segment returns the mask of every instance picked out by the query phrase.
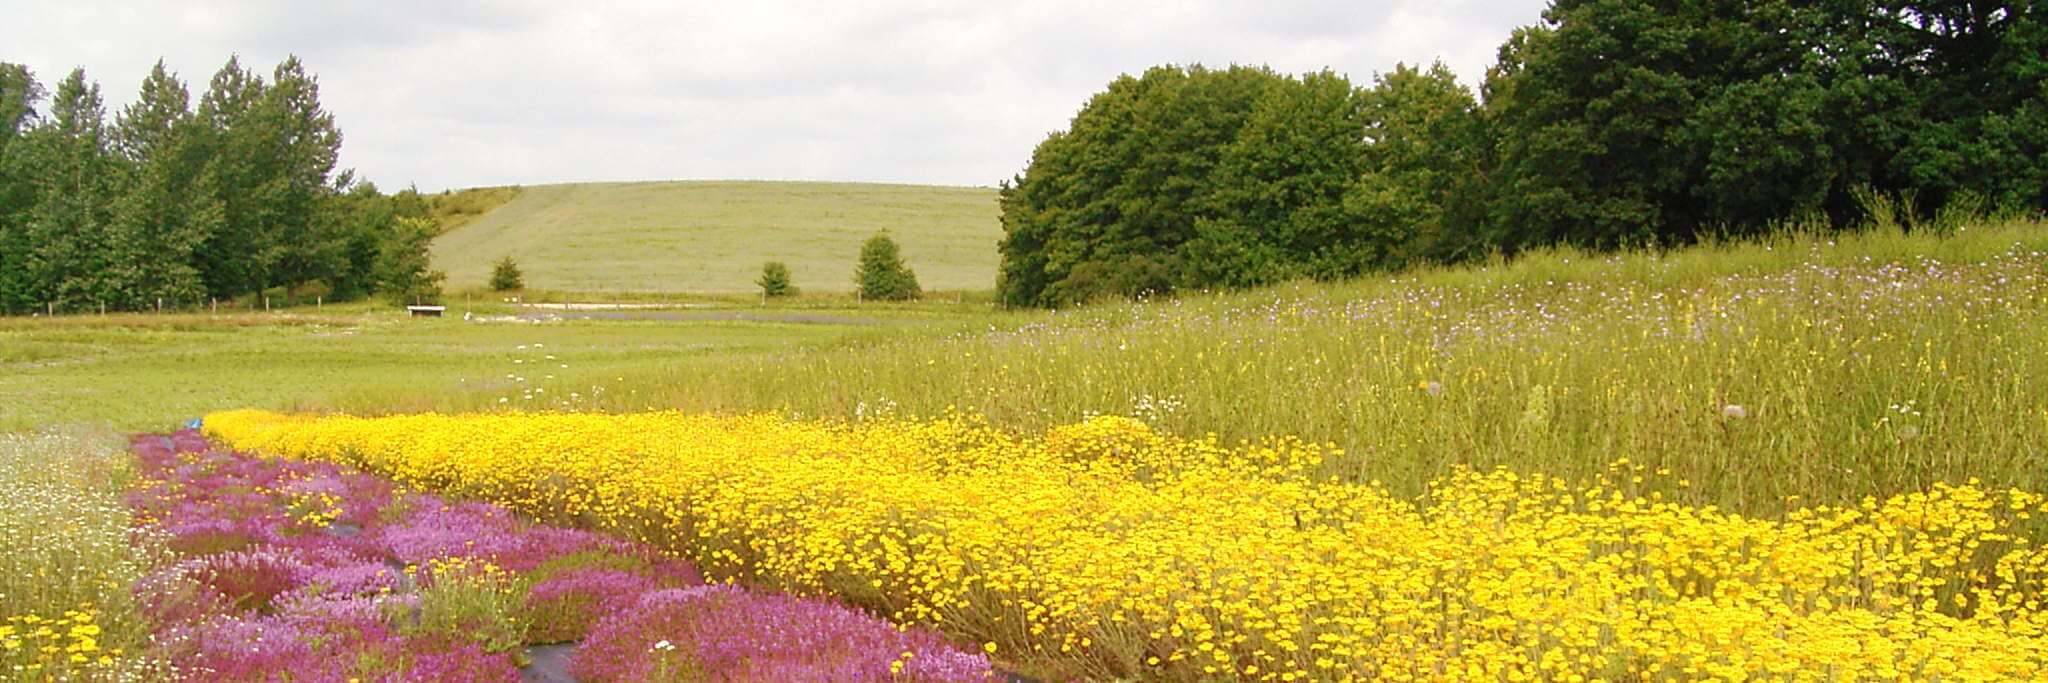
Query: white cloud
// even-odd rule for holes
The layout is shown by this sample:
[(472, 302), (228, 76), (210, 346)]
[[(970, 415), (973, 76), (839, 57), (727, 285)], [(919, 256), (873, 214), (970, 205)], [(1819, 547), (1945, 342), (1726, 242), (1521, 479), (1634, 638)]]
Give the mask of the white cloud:
[(1264, 63), (1289, 73), (1331, 68), (1361, 83), (1398, 62), (1444, 61), (1475, 86), (1512, 27), (1537, 22), (1543, 0), (1449, 1), (1102, 2), (970, 3), (939, 1), (689, 3), (431, 2), (427, 3), (269, 2), (132, 4), (75, 0), (0, 7), (0, 60), (26, 62), (48, 86), (77, 65), (101, 83), (113, 109), (124, 103), (159, 56), (198, 90), (231, 52), (262, 69), (295, 52), (321, 80), (323, 99), (344, 130), (343, 164), (389, 188), (416, 181), (424, 190), (490, 184), (670, 178), (777, 178), (990, 185), (1021, 170), (1034, 146), (1115, 76), (1163, 63)]

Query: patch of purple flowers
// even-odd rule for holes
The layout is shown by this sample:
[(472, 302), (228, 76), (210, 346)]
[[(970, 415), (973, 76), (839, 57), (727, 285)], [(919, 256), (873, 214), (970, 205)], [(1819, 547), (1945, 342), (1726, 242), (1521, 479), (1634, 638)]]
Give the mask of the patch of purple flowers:
[(882, 620), (828, 601), (756, 592), (721, 584), (691, 588), (656, 591), (642, 595), (635, 604), (599, 624), (576, 654), (572, 671), (582, 680), (604, 683), (676, 680), (685, 676), (697, 680), (809, 682), (924, 681), (980, 681), (992, 677), (990, 663), (982, 656), (961, 651), (929, 631), (902, 632)]

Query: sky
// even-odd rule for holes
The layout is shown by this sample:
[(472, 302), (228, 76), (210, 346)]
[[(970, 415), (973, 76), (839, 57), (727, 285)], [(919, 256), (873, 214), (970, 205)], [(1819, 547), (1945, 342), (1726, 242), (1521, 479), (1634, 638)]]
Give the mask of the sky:
[(129, 2), (0, 0), (0, 60), (27, 64), (48, 89), (76, 66), (100, 83), (111, 114), (128, 101), (158, 58), (199, 93), (231, 53), (264, 72), (293, 53), (320, 79), (321, 100), (344, 132), (341, 164), (389, 191), (414, 183), (424, 191), (487, 185), (658, 179), (783, 179), (991, 186), (1020, 172), (1046, 134), (1065, 128), (1084, 102), (1118, 76), (1161, 64), (1265, 64), (1287, 74), (1330, 69), (1363, 84), (1397, 64), (1442, 61), (1474, 88), (1513, 28), (1538, 22), (1544, 0), (1401, 0), (1120, 2), (1111, 0), (988, 3), (956, 0), (865, 0), (861, 2), (335, 2)]

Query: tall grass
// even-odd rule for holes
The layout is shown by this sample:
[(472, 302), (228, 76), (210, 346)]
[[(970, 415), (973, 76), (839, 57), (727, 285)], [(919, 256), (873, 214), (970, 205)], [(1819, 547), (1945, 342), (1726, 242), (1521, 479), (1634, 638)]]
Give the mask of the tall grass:
[(135, 523), (120, 496), (135, 475), (116, 438), (71, 433), (0, 434), (0, 680), (148, 680), (158, 673), (141, 656), (148, 632), (129, 589), (158, 557), (159, 547), (151, 536), (131, 536)]
[[(1761, 241), (1710, 244), (1676, 251), (1599, 255), (1558, 248), (1507, 261), (1329, 286), (1301, 284), (1256, 292), (990, 318), (987, 330), (939, 338), (900, 338), (840, 348), (684, 359), (658, 371), (630, 376), (593, 406), (607, 410), (774, 411), (802, 416), (939, 415), (952, 406), (977, 411), (1001, 426), (1031, 431), (1097, 414), (1128, 414), (1177, 432), (1236, 440), (1283, 433), (1338, 444), (1346, 453), (1327, 473), (1348, 480), (1377, 480), (1410, 495), (1457, 464), (1510, 467), (1573, 478), (1592, 477), (1621, 457), (1672, 472), (1678, 499), (1761, 513), (1925, 488), (1935, 481), (1979, 480), (1997, 486), (2048, 489), (2048, 329), (2048, 225), (2005, 220), (1936, 234), (1888, 228), (1848, 234), (1789, 233)], [(444, 409), (489, 409), (491, 395), (441, 397), (431, 405)]]

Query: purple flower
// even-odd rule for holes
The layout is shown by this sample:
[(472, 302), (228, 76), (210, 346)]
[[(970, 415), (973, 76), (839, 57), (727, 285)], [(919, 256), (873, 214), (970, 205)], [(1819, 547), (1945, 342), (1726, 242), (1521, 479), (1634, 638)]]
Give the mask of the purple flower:
[(335, 597), (375, 596), (396, 590), (400, 587), (403, 571), (381, 562), (360, 562), (315, 570), (308, 577), (307, 588), (320, 595)]
[(597, 625), (574, 657), (573, 672), (582, 680), (605, 682), (670, 680), (682, 675), (709, 680), (835, 681), (894, 681), (898, 676), (892, 669), (906, 651), (913, 653), (903, 672), (923, 681), (980, 681), (993, 675), (986, 658), (956, 648), (929, 631), (901, 632), (885, 621), (829, 601), (755, 592), (724, 585), (654, 591)]

